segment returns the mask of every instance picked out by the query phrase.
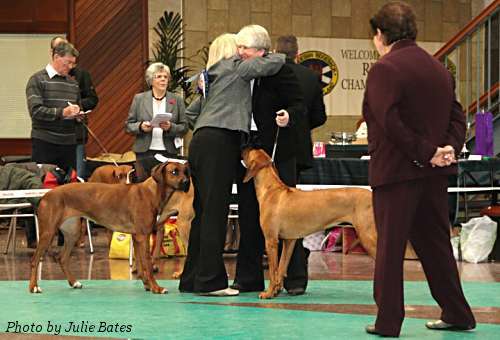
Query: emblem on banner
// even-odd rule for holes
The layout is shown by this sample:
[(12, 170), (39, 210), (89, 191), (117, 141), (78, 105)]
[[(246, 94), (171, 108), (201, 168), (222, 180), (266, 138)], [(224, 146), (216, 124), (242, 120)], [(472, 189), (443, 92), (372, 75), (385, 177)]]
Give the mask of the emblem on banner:
[(338, 69), (336, 64), (332, 57), (323, 52), (319, 51), (308, 51), (301, 53), (298, 57), (298, 63), (311, 69), (316, 73), (317, 73), (319, 78), (322, 85), (323, 95), (326, 95), (331, 92), (336, 85), (338, 81)]

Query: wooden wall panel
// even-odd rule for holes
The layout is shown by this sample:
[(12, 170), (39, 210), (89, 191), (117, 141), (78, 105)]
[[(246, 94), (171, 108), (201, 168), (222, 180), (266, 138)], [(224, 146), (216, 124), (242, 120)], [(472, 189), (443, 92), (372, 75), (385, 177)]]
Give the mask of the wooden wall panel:
[(68, 20), (69, 0), (17, 0), (13, 1), (2, 1), (0, 8), (0, 32), (5, 33), (63, 33), (67, 31), (68, 25)]
[[(109, 152), (122, 153), (131, 149), (133, 138), (124, 132), (124, 123), (127, 116), (129, 107), (135, 94), (142, 91), (144, 82), (143, 78), (147, 57), (146, 51), (147, 41), (147, 15), (147, 2), (142, 0), (75, 0), (74, 5), (73, 21), (71, 39), (80, 52), (79, 65), (90, 72), (99, 97), (99, 104), (89, 117), (90, 121), (90, 128)], [(99, 155), (102, 151), (94, 138), (90, 137), (87, 146), (87, 155), (92, 156)]]
[[(90, 116), (90, 127), (109, 152), (122, 153), (131, 149), (134, 138), (125, 134), (124, 124), (133, 95), (144, 90), (144, 72), (147, 60), (148, 33), (147, 0), (17, 0), (13, 1), (2, 1), (0, 8), (0, 33), (65, 33), (80, 52), (79, 65), (90, 72), (99, 97), (99, 104)], [(0, 155), (31, 154), (31, 143), (29, 139), (0, 139)], [(88, 156), (95, 156), (103, 152), (91, 136), (87, 145)]]

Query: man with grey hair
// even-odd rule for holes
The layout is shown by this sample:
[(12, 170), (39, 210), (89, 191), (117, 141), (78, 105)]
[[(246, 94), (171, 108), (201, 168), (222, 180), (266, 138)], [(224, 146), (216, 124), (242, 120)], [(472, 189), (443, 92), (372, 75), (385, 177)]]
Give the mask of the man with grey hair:
[[(82, 111), (87, 111), (94, 110), (98, 103), (98, 97), (89, 72), (75, 64), (69, 73), (70, 77), (77, 81), (80, 90), (81, 106)], [(82, 178), (87, 178), (86, 159), (85, 145), (88, 139), (88, 135), (87, 128), (84, 126), (88, 124), (88, 115), (85, 115), (82, 122), (76, 121), (76, 125), (75, 129), (77, 141), (76, 154), (76, 168), (78, 176)], [(62, 36), (55, 36), (50, 43), (50, 51), (52, 56), (52, 52), (57, 45), (63, 42), (68, 43), (67, 39)]]
[(80, 119), (80, 92), (77, 82), (69, 78), (68, 74), (75, 64), (79, 53), (70, 43), (62, 42), (53, 49), (52, 60), (44, 69), (37, 72), (29, 79), (26, 88), (27, 105), (32, 121), (31, 139), (32, 143), (32, 161), (39, 163), (47, 163), (54, 164), (65, 170), (76, 167), (76, 148), (75, 119)]
[[(274, 161), (281, 179), (288, 185), (294, 187), (296, 183), (296, 136), (294, 124), (300, 115), (304, 115), (303, 96), (298, 81), (290, 67), (285, 64), (278, 73), (272, 76), (258, 78), (253, 81), (252, 100), (252, 119), (250, 135), (251, 139), (258, 142), (270, 156), (273, 152), (273, 147), (276, 141), (276, 150)], [(242, 292), (251, 291), (262, 291), (264, 287), (264, 278), (262, 264), (262, 258), (264, 247), (264, 240), (259, 221), (259, 210), (253, 182), (241, 183), (245, 170), (241, 165), (239, 171), (238, 182), (240, 231), (241, 235), (237, 261), (236, 274), (232, 288)], [(250, 25), (242, 28), (236, 37), (238, 48), (238, 52), (243, 60), (266, 55), (271, 45), (270, 39), (266, 29), (258, 25)], [(290, 263), (284, 285), (290, 295), (299, 295), (304, 293), (307, 285), (307, 264), (304, 250), (301, 242), (297, 242)]]

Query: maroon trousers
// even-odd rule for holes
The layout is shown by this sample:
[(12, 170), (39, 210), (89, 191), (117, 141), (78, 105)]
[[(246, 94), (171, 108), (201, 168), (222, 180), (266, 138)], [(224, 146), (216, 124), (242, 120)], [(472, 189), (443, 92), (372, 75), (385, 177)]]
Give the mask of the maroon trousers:
[(374, 298), (378, 307), (378, 312), (375, 327), (380, 334), (395, 336), (399, 335), (404, 316), (403, 265), (406, 242), (410, 240), (422, 265), (433, 297), (442, 309), (441, 320), (454, 325), (475, 325), (474, 317), (462, 291), (460, 280), (450, 241), (450, 226), (448, 218), (447, 183), (447, 176), (436, 176), (376, 187), (373, 190), (373, 203), (378, 236), (374, 283)]

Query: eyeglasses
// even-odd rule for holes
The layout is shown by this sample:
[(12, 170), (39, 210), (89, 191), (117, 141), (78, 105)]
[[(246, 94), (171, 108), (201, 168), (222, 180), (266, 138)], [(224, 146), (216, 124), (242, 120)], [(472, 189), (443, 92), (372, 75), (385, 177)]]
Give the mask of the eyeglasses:
[(62, 63), (65, 66), (70, 66), (68, 67), (72, 68), (76, 67), (77, 63), (70, 60), (66, 60), (64, 59), (63, 58)]
[(165, 74), (155, 74), (153, 78), (156, 79), (167, 79), (168, 81), (169, 77), (169, 76)]

